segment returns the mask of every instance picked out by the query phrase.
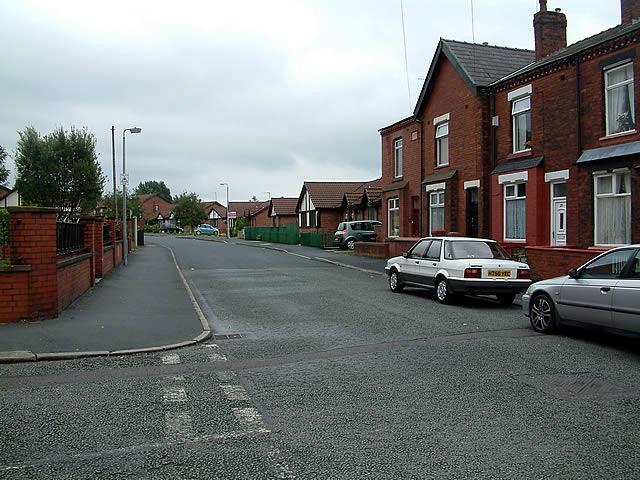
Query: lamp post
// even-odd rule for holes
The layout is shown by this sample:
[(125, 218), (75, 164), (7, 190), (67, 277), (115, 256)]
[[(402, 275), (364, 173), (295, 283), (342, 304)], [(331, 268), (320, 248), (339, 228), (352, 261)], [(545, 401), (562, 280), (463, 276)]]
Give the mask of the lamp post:
[(140, 133), (142, 129), (138, 127), (133, 127), (124, 130), (122, 135), (123, 155), (122, 180), (122, 186), (123, 200), (122, 204), (123, 234), (123, 257), (124, 265), (128, 266), (128, 242), (127, 219), (127, 210), (126, 206), (127, 192), (127, 185), (128, 181), (126, 175), (126, 164), (125, 160), (126, 156), (126, 139), (125, 134), (128, 130), (132, 134)]
[(228, 183), (220, 183), (221, 186), (226, 186), (226, 219), (227, 229), (226, 227), (227, 233), (227, 237), (229, 240), (230, 236), (229, 213), (229, 187)]

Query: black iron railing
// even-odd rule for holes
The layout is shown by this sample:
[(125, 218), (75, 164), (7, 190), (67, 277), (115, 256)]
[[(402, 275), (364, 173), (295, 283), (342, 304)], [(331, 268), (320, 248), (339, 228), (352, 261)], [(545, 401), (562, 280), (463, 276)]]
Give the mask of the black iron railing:
[(57, 255), (63, 255), (84, 249), (84, 226), (80, 224), (61, 222), (57, 222)]
[(104, 223), (103, 226), (103, 245), (110, 245), (111, 243), (110, 230), (110, 226), (108, 223)]

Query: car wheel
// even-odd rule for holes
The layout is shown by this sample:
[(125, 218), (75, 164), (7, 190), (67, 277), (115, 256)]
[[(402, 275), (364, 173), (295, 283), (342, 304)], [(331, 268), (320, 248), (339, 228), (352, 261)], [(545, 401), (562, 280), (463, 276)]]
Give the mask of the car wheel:
[(550, 333), (556, 329), (556, 314), (553, 302), (549, 296), (545, 294), (536, 294), (531, 300), (529, 311), (532, 328), (537, 332), (544, 333)]
[(448, 304), (452, 302), (454, 296), (450, 289), (447, 281), (445, 277), (440, 277), (436, 283), (436, 297), (439, 302), (443, 304)]
[(392, 270), (389, 276), (389, 286), (391, 291), (395, 293), (399, 293), (403, 291), (404, 286), (402, 284), (400, 280), (399, 274), (397, 270)]
[(515, 294), (498, 294), (497, 297), (499, 304), (505, 306), (511, 305), (515, 299)]
[(354, 250), (355, 246), (355, 240), (353, 239), (349, 239), (346, 243), (347, 248), (350, 250)]

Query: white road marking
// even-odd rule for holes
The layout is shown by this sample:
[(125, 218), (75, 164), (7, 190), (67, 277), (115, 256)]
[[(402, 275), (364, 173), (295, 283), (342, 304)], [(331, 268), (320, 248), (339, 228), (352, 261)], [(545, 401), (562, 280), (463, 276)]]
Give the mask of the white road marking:
[(244, 400), (248, 400), (248, 396), (246, 390), (242, 386), (238, 385), (221, 384), (220, 386), (227, 400), (233, 401)]
[(267, 454), (270, 459), (274, 464), (277, 479), (293, 479), (297, 478), (293, 471), (290, 467), (284, 460), (278, 448), (272, 447)]
[(252, 430), (266, 433), (270, 431), (265, 428), (263, 420), (261, 415), (255, 408), (251, 407), (247, 407), (243, 408), (233, 408), (232, 410), (235, 417), (238, 422), (244, 427), (250, 430)]
[(181, 441), (192, 439), (194, 438), (191, 416), (185, 412), (167, 412), (165, 415), (165, 435), (168, 440)]
[(208, 349), (207, 351), (207, 355), (211, 361), (226, 361), (227, 357), (223, 354), (220, 348), (217, 344), (207, 344), (203, 346)]
[(181, 362), (180, 358), (178, 354), (169, 354), (162, 357), (162, 363), (165, 364), (180, 364)]
[(221, 381), (226, 381), (224, 382), (232, 381), (236, 379), (236, 373), (232, 371), (228, 370), (220, 370), (222, 371), (217, 371), (216, 374), (217, 378)]
[(164, 402), (187, 403), (187, 395), (185, 389), (180, 387), (165, 387), (163, 393), (163, 398)]

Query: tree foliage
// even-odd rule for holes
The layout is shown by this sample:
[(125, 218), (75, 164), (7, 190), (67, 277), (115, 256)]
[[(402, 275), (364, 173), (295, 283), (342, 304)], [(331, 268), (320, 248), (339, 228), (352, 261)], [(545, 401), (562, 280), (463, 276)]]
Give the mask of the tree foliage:
[(207, 217), (205, 209), (199, 197), (194, 193), (186, 193), (186, 192), (175, 198), (174, 206), (174, 214), (176, 218), (182, 226), (190, 225), (193, 228), (200, 224)]
[(4, 185), (8, 178), (9, 172), (5, 164), (8, 155), (5, 149), (1, 146), (0, 147), (0, 185)]
[[(140, 199), (136, 194), (128, 193), (127, 196), (127, 209), (132, 212), (133, 217), (142, 217), (144, 212), (144, 208)], [(104, 196), (102, 200), (105, 218), (114, 218), (115, 211), (113, 199), (113, 193)], [(116, 196), (118, 207), (119, 220), (122, 215), (122, 192), (117, 192)]]
[(171, 203), (172, 199), (170, 190), (163, 181), (148, 180), (140, 183), (136, 189), (136, 194), (157, 194), (161, 196)]
[(63, 215), (71, 215), (94, 210), (101, 195), (105, 180), (95, 152), (96, 137), (86, 130), (73, 127), (69, 132), (60, 127), (42, 138), (32, 126), (19, 133), (15, 157), (16, 171), (16, 188), (25, 204), (58, 208)]

